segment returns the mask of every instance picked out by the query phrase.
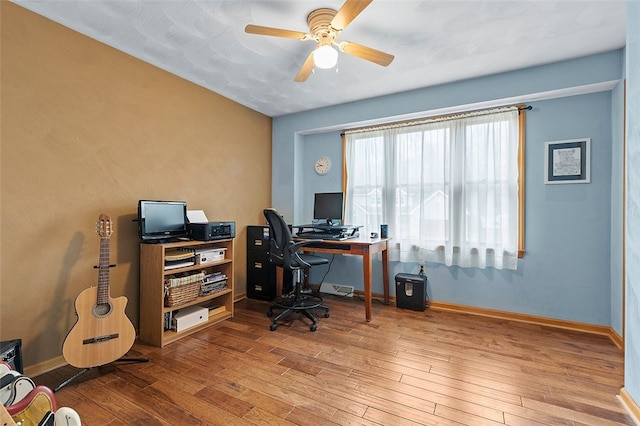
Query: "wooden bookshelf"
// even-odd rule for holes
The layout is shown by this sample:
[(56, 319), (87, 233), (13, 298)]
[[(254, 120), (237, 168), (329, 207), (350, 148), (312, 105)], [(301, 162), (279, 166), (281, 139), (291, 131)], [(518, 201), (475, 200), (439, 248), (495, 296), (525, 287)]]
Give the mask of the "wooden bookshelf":
[[(160, 347), (233, 316), (233, 287), (234, 283), (233, 268), (233, 257), (234, 253), (233, 238), (213, 241), (184, 241), (172, 243), (160, 244), (141, 243), (140, 248), (140, 340)], [(226, 275), (226, 289), (210, 294), (198, 297), (185, 303), (173, 306), (165, 306), (165, 281), (172, 276), (187, 275), (191, 272), (195, 274), (202, 271), (208, 274), (220, 272)], [(178, 332), (167, 328), (165, 319), (166, 315), (172, 315), (180, 309), (196, 305), (204, 307), (216, 306), (206, 321)], [(167, 265), (176, 250), (196, 251), (224, 250), (223, 258), (199, 264), (197, 258), (193, 259), (196, 264), (167, 269)]]

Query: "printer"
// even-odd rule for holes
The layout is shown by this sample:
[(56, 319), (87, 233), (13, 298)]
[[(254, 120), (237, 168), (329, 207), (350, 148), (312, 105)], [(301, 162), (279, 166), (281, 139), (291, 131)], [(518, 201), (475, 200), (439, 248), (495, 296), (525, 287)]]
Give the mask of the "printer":
[(205, 223), (188, 223), (188, 229), (190, 238), (194, 240), (207, 241), (235, 238), (235, 222), (209, 222)]

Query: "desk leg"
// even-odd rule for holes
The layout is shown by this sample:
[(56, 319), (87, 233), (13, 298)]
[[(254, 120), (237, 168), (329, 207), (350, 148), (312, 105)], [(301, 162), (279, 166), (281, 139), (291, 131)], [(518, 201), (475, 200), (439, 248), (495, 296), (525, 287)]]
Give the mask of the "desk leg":
[(363, 256), (364, 287), (365, 303), (365, 316), (367, 322), (371, 321), (372, 299), (372, 256), (371, 251), (367, 249)]
[(389, 304), (390, 297), (389, 293), (389, 281), (388, 258), (388, 249), (384, 249), (382, 252), (382, 267), (383, 279), (384, 301), (385, 305)]

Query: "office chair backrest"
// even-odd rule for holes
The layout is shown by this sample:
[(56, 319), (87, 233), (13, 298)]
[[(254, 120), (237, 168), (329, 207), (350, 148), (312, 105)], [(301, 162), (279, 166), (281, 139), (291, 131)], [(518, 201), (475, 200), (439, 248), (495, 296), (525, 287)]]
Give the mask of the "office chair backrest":
[(292, 263), (292, 254), (289, 249), (294, 243), (290, 229), (282, 216), (274, 209), (265, 209), (263, 213), (269, 225), (270, 231), (270, 250), (269, 252), (270, 258), (275, 265), (290, 268)]

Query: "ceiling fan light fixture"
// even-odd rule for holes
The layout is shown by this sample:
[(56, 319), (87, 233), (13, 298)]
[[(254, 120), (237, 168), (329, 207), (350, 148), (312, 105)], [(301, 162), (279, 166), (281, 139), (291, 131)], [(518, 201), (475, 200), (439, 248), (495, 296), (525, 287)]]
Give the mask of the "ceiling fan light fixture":
[(384, 52), (356, 43), (348, 41), (338, 41), (340, 34), (373, 0), (344, 0), (343, 4), (337, 11), (330, 8), (320, 8), (312, 11), (306, 16), (309, 29), (308, 33), (250, 24), (245, 27), (245, 33), (304, 40), (303, 41), (315, 41), (317, 47), (309, 53), (294, 79), (295, 82), (305, 82), (316, 68), (330, 69), (335, 67), (335, 72), (338, 72), (337, 65), (339, 51), (385, 67), (393, 61), (394, 56)]
[(337, 63), (338, 57), (338, 53), (332, 46), (328, 45), (324, 45), (319, 47), (314, 51), (313, 55), (314, 59), (314, 63), (318, 68), (329, 69), (334, 67)]

